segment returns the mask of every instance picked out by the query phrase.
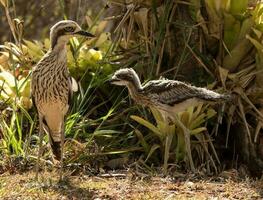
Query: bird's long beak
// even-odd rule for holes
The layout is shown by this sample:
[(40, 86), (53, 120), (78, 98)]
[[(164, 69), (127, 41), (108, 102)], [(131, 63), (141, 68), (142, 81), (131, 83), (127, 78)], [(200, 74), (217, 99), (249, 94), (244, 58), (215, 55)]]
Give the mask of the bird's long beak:
[(112, 79), (109, 79), (108, 82), (111, 84), (115, 83), (113, 82), (117, 80)]
[(81, 30), (77, 32), (75, 32), (75, 34), (80, 35), (87, 37), (94, 38), (92, 37), (96, 37), (96, 36), (86, 31), (82, 30)]
[(118, 78), (113, 76), (113, 77), (108, 80), (108, 82), (111, 84), (115, 84), (113, 83), (119, 81), (119, 79)]

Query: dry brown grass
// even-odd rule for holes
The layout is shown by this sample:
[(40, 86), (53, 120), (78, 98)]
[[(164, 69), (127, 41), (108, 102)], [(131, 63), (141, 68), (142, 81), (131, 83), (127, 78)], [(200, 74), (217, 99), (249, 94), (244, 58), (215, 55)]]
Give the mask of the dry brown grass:
[(158, 177), (150, 177), (142, 179), (137, 175), (133, 177), (132, 173), (104, 174), (95, 177), (83, 176), (70, 176), (68, 180), (64, 184), (59, 184), (56, 182), (57, 176), (55, 172), (46, 172), (42, 175), (46, 178), (39, 183), (34, 182), (34, 173), (30, 172), (22, 174), (16, 174), (12, 175), (8, 174), (4, 174), (0, 176), (0, 198), (3, 199), (98, 199), (110, 199), (114, 200), (121, 199), (130, 199), (134, 200), (145, 199), (262, 199), (263, 195), (263, 186), (262, 181), (255, 181), (248, 179), (239, 180), (234, 176), (227, 176), (228, 172), (221, 176), (208, 179), (204, 179), (186, 178), (186, 176), (179, 176), (175, 179)]

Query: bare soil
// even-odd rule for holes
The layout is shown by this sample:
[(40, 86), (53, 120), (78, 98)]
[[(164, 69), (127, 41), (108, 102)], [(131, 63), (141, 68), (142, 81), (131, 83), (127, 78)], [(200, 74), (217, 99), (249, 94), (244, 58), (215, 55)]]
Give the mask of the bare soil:
[(40, 182), (34, 179), (35, 173), (31, 171), (26, 173), (14, 174), (7, 173), (0, 175), (0, 199), (6, 200), (21, 199), (61, 199), (65, 200), (70, 199), (85, 199), (100, 200), (104, 199), (117, 200), (125, 199), (136, 200), (142, 200), (185, 199), (263, 199), (263, 180), (254, 180), (247, 178), (239, 179), (233, 171), (222, 173), (220, 176), (207, 178), (197, 178), (184, 175), (179, 175), (173, 178), (165, 178), (158, 176), (145, 176), (136, 174), (129, 172), (119, 172), (103, 174), (96, 176), (90, 176), (80, 175), (76, 176), (68, 175), (66, 181), (58, 183), (58, 172), (42, 172)]

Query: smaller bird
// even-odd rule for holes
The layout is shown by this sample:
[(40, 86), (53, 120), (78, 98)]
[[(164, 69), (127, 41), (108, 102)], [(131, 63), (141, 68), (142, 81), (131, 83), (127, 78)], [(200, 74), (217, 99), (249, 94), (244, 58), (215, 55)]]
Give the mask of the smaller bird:
[(164, 79), (148, 81), (143, 87), (137, 74), (133, 69), (129, 68), (124, 68), (126, 69), (121, 69), (115, 72), (110, 81), (112, 84), (125, 86), (127, 87), (132, 98), (137, 103), (145, 106), (154, 107), (163, 113), (165, 112), (170, 116), (176, 113), (183, 111), (190, 106), (194, 106), (202, 102), (218, 102), (232, 99), (230, 95), (220, 94), (210, 90), (204, 88), (198, 87), (193, 86), (180, 81)]
[(190, 164), (191, 170), (195, 171), (194, 163), (193, 163), (192, 159), (190, 143), (190, 132), (178, 118), (176, 113), (183, 111), (188, 107), (197, 105), (201, 102), (215, 102), (226, 101), (232, 99), (230, 95), (220, 94), (210, 90), (203, 88), (193, 86), (180, 81), (164, 79), (150, 81), (142, 86), (139, 78), (136, 72), (131, 68), (124, 68), (116, 71), (110, 80), (111, 84), (126, 86), (132, 99), (139, 104), (157, 109), (162, 115), (164, 120), (171, 124), (175, 122), (180, 126), (184, 133), (185, 142), (186, 146), (186, 152), (188, 156)]

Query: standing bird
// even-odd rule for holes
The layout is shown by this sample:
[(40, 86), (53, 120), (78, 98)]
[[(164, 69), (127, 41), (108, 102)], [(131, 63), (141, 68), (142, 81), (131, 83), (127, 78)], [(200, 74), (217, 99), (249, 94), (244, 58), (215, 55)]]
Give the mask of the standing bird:
[(38, 112), (39, 120), (39, 137), (40, 139), (38, 157), (36, 169), (36, 177), (38, 180), (39, 163), (42, 150), (43, 132), (45, 131), (49, 136), (49, 140), (55, 160), (60, 161), (61, 170), (60, 171), (60, 179), (62, 178), (64, 133), (64, 121), (70, 105), (69, 104), (70, 99), (74, 90), (74, 79), (71, 78), (67, 67), (67, 51), (66, 46), (70, 38), (74, 36), (80, 35), (88, 37), (94, 37), (93, 35), (81, 29), (81, 28), (76, 22), (69, 20), (64, 20), (55, 24), (50, 31), (50, 36), (51, 46), (48, 51), (32, 70), (31, 94), (33, 102)]
[[(232, 96), (217, 93), (207, 89), (198, 87), (192, 86), (183, 82), (172, 80), (163, 79), (150, 81), (143, 86), (141, 84), (140, 80), (138, 76), (134, 70), (130, 68), (124, 68), (126, 69), (121, 69), (115, 72), (110, 81), (112, 84), (126, 86), (128, 89), (132, 99), (137, 103), (142, 105), (151, 107), (155, 108), (160, 111), (164, 119), (170, 122), (176, 121), (179, 126), (183, 129), (185, 137), (185, 143), (190, 145), (190, 134), (188, 129), (184, 125), (177, 117), (176, 113), (183, 111), (190, 106), (194, 106), (201, 102), (214, 102), (230, 100)], [(187, 146), (187, 152), (190, 162), (192, 161), (190, 146)], [(190, 163), (192, 171), (194, 171), (194, 167), (193, 163)]]

